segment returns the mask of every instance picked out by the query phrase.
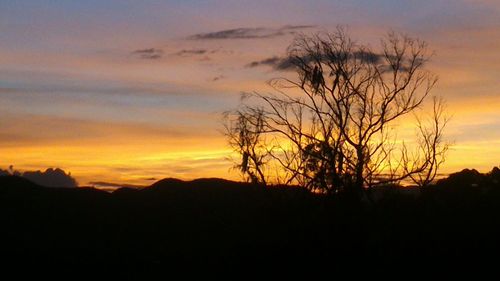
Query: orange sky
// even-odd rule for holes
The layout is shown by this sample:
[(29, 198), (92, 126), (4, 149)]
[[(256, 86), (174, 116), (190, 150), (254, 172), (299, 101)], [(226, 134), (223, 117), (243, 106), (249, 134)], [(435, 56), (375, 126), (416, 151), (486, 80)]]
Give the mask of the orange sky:
[[(59, 167), (71, 172), (81, 185), (96, 181), (145, 184), (164, 177), (192, 178), (211, 177), (238, 178), (227, 158), (230, 152), (221, 133), (221, 113), (238, 105), (241, 91), (270, 91), (265, 82), (270, 78), (287, 75), (268, 66), (247, 67), (252, 62), (283, 55), (295, 32), (308, 33), (333, 29), (337, 24), (348, 25), (353, 37), (376, 48), (380, 37), (390, 30), (401, 31), (425, 40), (436, 54), (427, 68), (439, 75), (439, 81), (433, 93), (443, 96), (453, 117), (445, 134), (454, 144), (442, 172), (450, 172), (469, 167), (485, 172), (500, 163), (500, 92), (498, 85), (500, 74), (500, 4), (496, 1), (392, 1), (315, 1), (203, 1), (140, 1), (87, 1), (59, 4), (49, 1), (1, 1), (0, 9), (0, 169), (12, 165), (21, 171)], [(409, 124), (402, 124), (403, 130), (412, 133)], [(233, 31), (242, 28), (239, 35)]]

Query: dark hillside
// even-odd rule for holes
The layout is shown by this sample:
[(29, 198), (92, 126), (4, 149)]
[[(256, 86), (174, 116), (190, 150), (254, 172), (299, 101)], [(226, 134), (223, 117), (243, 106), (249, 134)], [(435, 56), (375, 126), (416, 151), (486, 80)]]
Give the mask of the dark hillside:
[[(335, 198), (312, 194), (303, 189), (294, 187), (266, 188), (249, 184), (217, 179), (201, 179), (187, 182), (173, 179), (165, 179), (141, 190), (122, 188), (110, 193), (90, 188), (45, 188), (18, 177), (0, 176), (0, 215), (2, 250), (2, 257), (27, 263), (37, 261), (81, 264), (150, 264), (154, 265), (191, 264), (213, 264), (226, 265), (257, 261), (263, 264), (309, 264), (337, 267), (355, 260), (368, 260), (377, 265), (401, 263), (413, 264), (409, 261), (458, 261), (474, 257), (474, 261), (485, 260), (500, 249), (500, 188), (494, 171), (486, 175), (464, 172), (423, 190), (416, 196), (395, 190), (385, 191), (383, 196), (375, 202), (352, 202), (339, 197)], [(456, 176), (471, 177), (474, 183), (465, 180), (455, 181)], [(483, 185), (476, 185), (476, 181), (481, 181)]]

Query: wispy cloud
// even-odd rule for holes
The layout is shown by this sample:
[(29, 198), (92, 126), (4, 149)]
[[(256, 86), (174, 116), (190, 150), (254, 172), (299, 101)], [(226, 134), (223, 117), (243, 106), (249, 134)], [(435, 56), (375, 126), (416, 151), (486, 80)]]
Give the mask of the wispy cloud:
[(138, 189), (146, 187), (147, 186), (141, 185), (127, 184), (121, 183), (117, 183), (102, 181), (91, 181), (87, 183), (90, 185), (96, 186), (99, 188), (109, 188), (113, 190), (115, 189), (122, 188), (122, 187), (129, 188)]
[(294, 68), (294, 66), (292, 63), (291, 59), (288, 57), (283, 58), (283, 57), (274, 56), (274, 57), (267, 58), (259, 61), (254, 61), (246, 65), (246, 67), (252, 68), (262, 66), (270, 66), (276, 70), (290, 70)]
[[(246, 65), (246, 67), (251, 68), (262, 66), (270, 66), (274, 69), (280, 71), (287, 71), (295, 69), (298, 61), (308, 63), (312, 62), (312, 58), (307, 56), (297, 57), (288, 56), (286, 57), (273, 56), (268, 58), (257, 61), (254, 61)], [(382, 55), (370, 52), (358, 52), (351, 54), (361, 61), (372, 63), (377, 63), (381, 61)], [(339, 57), (346, 56), (339, 53)]]
[(163, 55), (163, 50), (154, 48), (148, 48), (146, 49), (139, 49), (132, 52), (131, 54), (142, 59), (160, 59)]
[(229, 29), (218, 31), (205, 33), (201, 33), (193, 35), (188, 37), (188, 39), (197, 40), (203, 40), (226, 39), (253, 39), (272, 38), (289, 34), (293, 34), (298, 30), (312, 28), (316, 26), (310, 25), (287, 25), (280, 28), (270, 28), (266, 27), (250, 28), (241, 28)]
[(184, 49), (175, 53), (175, 55), (182, 56), (183, 56), (202, 55), (208, 53), (206, 52), (210, 52), (206, 49)]
[(223, 30), (214, 32), (196, 34), (187, 38), (189, 39), (200, 40), (223, 39), (247, 39), (262, 38), (273, 37), (281, 35), (273, 31), (273, 32), (265, 28), (238, 28), (234, 29)]
[(219, 75), (213, 78), (212, 79), (211, 81), (214, 82), (218, 81), (225, 78), (225, 76), (221, 75)]
[(294, 30), (305, 29), (314, 28), (317, 26), (313, 25), (286, 25), (282, 27), (281, 30)]

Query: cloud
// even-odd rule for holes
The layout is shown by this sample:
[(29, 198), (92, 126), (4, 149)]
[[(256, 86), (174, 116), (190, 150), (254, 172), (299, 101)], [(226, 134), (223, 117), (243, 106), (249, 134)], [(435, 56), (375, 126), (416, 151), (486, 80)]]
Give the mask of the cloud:
[[(0, 149), (21, 149), (27, 146), (34, 146), (43, 147), (57, 142), (62, 146), (74, 145), (78, 146), (105, 145), (116, 143), (116, 139), (120, 139), (122, 143), (135, 144), (144, 143), (145, 138), (151, 142), (170, 143), (195, 141), (200, 134), (200, 130), (212, 122), (212, 115), (194, 111), (167, 111), (161, 108), (159, 112), (154, 114), (146, 110), (141, 114), (150, 114), (166, 120), (151, 125), (144, 121), (133, 122), (129, 121), (97, 120), (41, 115), (30, 115), (20, 116), (8, 114), (3, 118), (10, 121), (3, 123), (0, 133)], [(219, 136), (216, 131), (207, 130), (203, 132), (205, 138)], [(172, 120), (177, 120), (175, 124)]]
[(14, 170), (12, 165), (10, 165), (8, 170), (4, 170), (0, 169), (0, 176), (7, 176), (11, 175), (18, 176), (22, 176), (22, 173), (16, 170)]
[[(297, 60), (299, 60), (308, 63), (312, 62), (312, 58), (307, 56), (297, 57), (290, 56), (284, 57), (274, 56), (261, 60), (252, 62), (246, 65), (247, 68), (252, 68), (262, 66), (270, 66), (274, 69), (280, 71), (287, 71), (295, 69)], [(374, 63), (378, 63), (382, 61), (383, 55), (377, 54), (375, 53), (357, 52), (353, 54), (359, 59), (365, 62)], [(345, 56), (340, 54), (339, 54), (339, 56)]]
[(9, 170), (4, 170), (0, 169), (0, 176), (5, 175), (14, 175), (23, 177), (37, 184), (48, 187), (63, 187), (72, 188), (77, 187), (77, 183), (75, 179), (71, 175), (71, 173), (67, 173), (59, 168), (48, 168), (43, 172), (39, 170), (35, 171), (30, 171), (20, 172), (13, 169), (13, 166), (9, 166)]
[(163, 55), (163, 50), (154, 48), (149, 48), (145, 49), (139, 49), (132, 52), (131, 54), (139, 58), (144, 59), (160, 59)]
[(212, 79), (211, 81), (214, 82), (218, 81), (225, 78), (225, 76), (221, 75), (219, 75), (213, 78)]
[(194, 57), (198, 59), (198, 61), (208, 61), (212, 60), (212, 55), (220, 54), (223, 55), (230, 55), (234, 53), (234, 51), (224, 49), (220, 47), (219, 48), (213, 49), (198, 48), (182, 49), (176, 52), (171, 54), (171, 55), (184, 58), (190, 58)]
[(286, 25), (281, 28), (283, 30), (294, 30), (305, 29), (314, 28), (317, 26), (313, 25)]
[(219, 170), (224, 171), (226, 178), (227, 176), (227, 169), (229, 162), (226, 156), (213, 155), (205, 158), (201, 157), (199, 159), (191, 158), (179, 158), (174, 161), (170, 161), (165, 164), (161, 166), (162, 173), (167, 176), (174, 176), (183, 179), (190, 179), (203, 176), (203, 174), (210, 174), (215, 176), (219, 176), (214, 171)]
[(238, 28), (234, 29), (231, 29), (213, 32), (196, 34), (189, 37), (187, 39), (200, 40), (223, 39), (246, 39), (261, 38), (265, 38), (277, 36), (283, 34), (276, 34), (276, 32), (270, 32), (270, 30), (265, 28)]
[(265, 28), (261, 27), (257, 28), (237, 28), (205, 33), (201, 33), (193, 35), (188, 37), (188, 39), (195, 40), (203, 40), (226, 39), (253, 39), (272, 38), (289, 34), (294, 34), (298, 30), (316, 27), (312, 25), (287, 25), (277, 29), (273, 28)]
[(293, 66), (292, 60), (288, 57), (284, 58), (276, 56), (268, 58), (258, 61), (254, 61), (246, 65), (246, 67), (252, 68), (262, 66), (270, 66), (274, 68), (276, 70), (291, 70), (295, 68), (294, 64)]
[[(101, 189), (102, 188), (122, 188), (122, 187), (138, 189), (146, 187), (144, 185), (140, 185), (128, 184), (117, 183), (102, 181), (92, 181), (88, 183), (91, 185), (93, 185)], [(152, 180), (150, 179), (145, 179), (148, 180)]]
[(184, 49), (180, 51), (175, 53), (175, 55), (182, 56), (183, 56), (202, 55), (207, 53), (209, 51), (205, 49)]

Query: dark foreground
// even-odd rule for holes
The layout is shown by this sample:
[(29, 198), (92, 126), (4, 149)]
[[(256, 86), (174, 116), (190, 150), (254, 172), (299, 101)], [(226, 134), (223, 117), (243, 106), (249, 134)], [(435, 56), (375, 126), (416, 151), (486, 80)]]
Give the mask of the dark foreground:
[(311, 194), (299, 188), (263, 188), (240, 183), (211, 179), (183, 182), (175, 180), (163, 180), (144, 190), (120, 189), (111, 194), (94, 189), (74, 188), (45, 188), (18, 177), (0, 176), (0, 236), (2, 258), (25, 264), (44, 262), (54, 264), (110, 264), (168, 266), (179, 264), (229, 265), (250, 264), (255, 266), (268, 264), (305, 265), (333, 268), (348, 264), (364, 267), (368, 264), (383, 268), (404, 264), (419, 268), (431, 265), (438, 266), (444, 262), (476, 262), (497, 261), (500, 248), (500, 187), (498, 174), (478, 175), (466, 170), (433, 187), (417, 192), (411, 192), (388, 188), (377, 193), (376, 201), (353, 202), (341, 197), (331, 198)]

